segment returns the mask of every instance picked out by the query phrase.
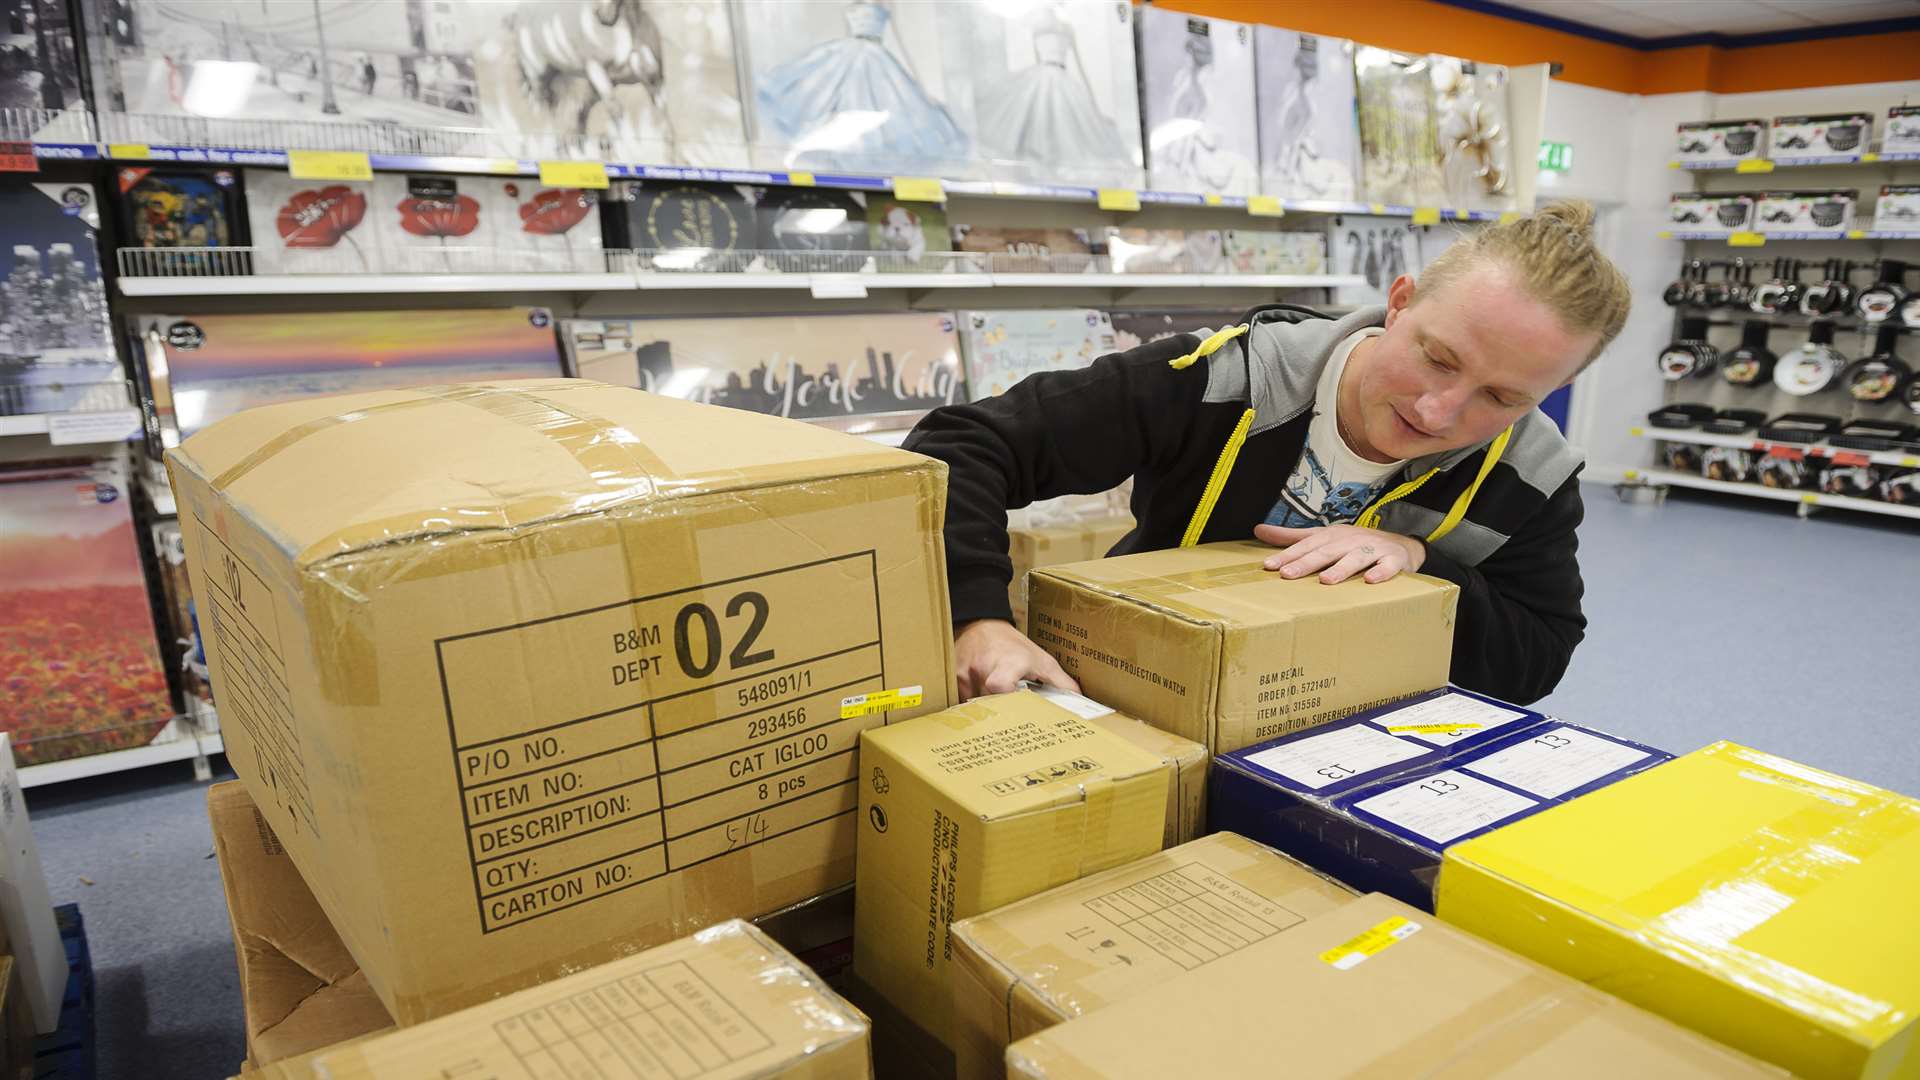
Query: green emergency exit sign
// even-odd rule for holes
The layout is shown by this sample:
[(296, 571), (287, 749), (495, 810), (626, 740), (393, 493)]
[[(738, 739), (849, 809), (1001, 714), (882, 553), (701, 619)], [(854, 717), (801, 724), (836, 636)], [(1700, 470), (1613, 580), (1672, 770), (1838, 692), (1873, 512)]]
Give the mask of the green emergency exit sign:
[(1573, 155), (1571, 143), (1544, 141), (1539, 146), (1538, 166), (1541, 171), (1565, 172), (1571, 169)]

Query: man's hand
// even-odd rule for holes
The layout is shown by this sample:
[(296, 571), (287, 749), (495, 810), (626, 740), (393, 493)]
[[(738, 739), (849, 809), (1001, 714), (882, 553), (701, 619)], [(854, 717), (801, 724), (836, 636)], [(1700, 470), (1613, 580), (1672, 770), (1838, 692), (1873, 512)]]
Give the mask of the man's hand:
[(1008, 621), (997, 619), (979, 619), (965, 624), (955, 636), (955, 653), (959, 699), (964, 702), (978, 696), (1014, 692), (1022, 681), (1033, 681), (1078, 693), (1078, 683), (1067, 675), (1052, 656), (1035, 644)]
[(1415, 572), (1423, 565), (1427, 548), (1420, 540), (1385, 531), (1344, 524), (1309, 528), (1288, 528), (1264, 524), (1255, 527), (1254, 537), (1268, 544), (1287, 549), (1265, 560), (1264, 568), (1291, 579), (1318, 572), (1321, 583), (1335, 584), (1365, 570), (1364, 580), (1369, 583), (1385, 582), (1402, 572)]

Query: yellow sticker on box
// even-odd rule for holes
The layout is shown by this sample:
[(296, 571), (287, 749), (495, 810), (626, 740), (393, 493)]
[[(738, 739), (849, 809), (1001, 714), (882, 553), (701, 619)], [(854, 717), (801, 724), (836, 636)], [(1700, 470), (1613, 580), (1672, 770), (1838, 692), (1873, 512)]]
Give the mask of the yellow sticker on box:
[(287, 151), (289, 176), (297, 180), (371, 181), (373, 175), (368, 153), (359, 151), (291, 150)]
[(1099, 210), (1112, 211), (1138, 211), (1141, 207), (1139, 192), (1129, 189), (1100, 188), (1097, 193), (1097, 202)]
[(1433, 207), (1418, 207), (1413, 210), (1412, 217), (1412, 225), (1437, 225), (1441, 219), (1441, 212), (1439, 208)]
[(1381, 922), (1320, 955), (1322, 961), (1340, 970), (1349, 970), (1420, 930), (1422, 925), (1401, 916), (1395, 916)]
[(892, 181), (893, 193), (896, 199), (907, 201), (943, 202), (947, 199), (942, 182), (936, 178), (904, 177), (894, 177)]
[(1268, 195), (1254, 195), (1248, 197), (1247, 210), (1250, 215), (1279, 217), (1285, 214), (1283, 202), (1279, 197)]
[(841, 719), (859, 718), (894, 709), (912, 708), (921, 704), (924, 698), (923, 687), (916, 685), (889, 690), (850, 696), (842, 699), (839, 713)]
[(538, 167), (540, 184), (551, 187), (605, 189), (610, 186), (605, 164), (594, 161), (540, 161)]
[(144, 159), (151, 156), (151, 148), (145, 144), (127, 144), (116, 143), (108, 145), (108, 156), (113, 159), (120, 160), (127, 160)]
[(1481, 729), (1483, 725), (1476, 723), (1431, 723), (1411, 725), (1389, 726), (1386, 730), (1391, 734), (1442, 734), (1446, 733), (1476, 731)]

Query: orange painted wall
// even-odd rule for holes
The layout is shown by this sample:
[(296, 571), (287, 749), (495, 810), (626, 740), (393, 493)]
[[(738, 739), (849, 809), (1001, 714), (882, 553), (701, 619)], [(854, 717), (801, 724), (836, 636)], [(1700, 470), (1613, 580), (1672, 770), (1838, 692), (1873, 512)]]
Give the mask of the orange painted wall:
[(1645, 51), (1425, 0), (1158, 0), (1159, 7), (1234, 20), (1279, 25), (1307, 32), (1346, 37), (1377, 46), (1410, 52), (1436, 52), (1510, 65), (1559, 61), (1563, 65), (1560, 80), (1622, 92), (1652, 94), (1703, 90), (1730, 93), (1920, 78), (1920, 32), (1828, 39), (1734, 49), (1704, 46)]

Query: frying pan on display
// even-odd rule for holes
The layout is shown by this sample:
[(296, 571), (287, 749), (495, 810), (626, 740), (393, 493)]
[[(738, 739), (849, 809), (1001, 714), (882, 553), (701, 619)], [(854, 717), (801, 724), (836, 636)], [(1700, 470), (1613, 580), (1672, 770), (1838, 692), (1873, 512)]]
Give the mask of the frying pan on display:
[(1818, 489), (1828, 494), (1870, 499), (1878, 497), (1881, 477), (1878, 469), (1871, 465), (1854, 465), (1828, 464), (1818, 470), (1816, 481)]
[(1870, 323), (1884, 322), (1894, 317), (1912, 296), (1904, 283), (1908, 265), (1898, 260), (1882, 260), (1878, 265), (1878, 276), (1874, 283), (1859, 291), (1855, 299), (1855, 310), (1860, 317)]
[(1774, 369), (1774, 385), (1783, 392), (1795, 396), (1810, 396), (1828, 388), (1847, 365), (1845, 357), (1831, 345), (1835, 328), (1833, 322), (1817, 321), (1810, 326), (1808, 340), (1782, 356)]
[(1725, 482), (1743, 483), (1755, 480), (1755, 453), (1749, 449), (1736, 447), (1708, 446), (1702, 456), (1702, 473), (1710, 479)]
[(1770, 453), (1760, 457), (1754, 466), (1758, 481), (1765, 486), (1778, 489), (1797, 490), (1806, 487), (1811, 475), (1804, 457), (1792, 455)]
[(1720, 370), (1723, 379), (1731, 385), (1746, 387), (1760, 386), (1771, 382), (1777, 360), (1776, 356), (1768, 347), (1768, 336), (1772, 326), (1761, 320), (1749, 320), (1742, 326), (1742, 343), (1723, 358)]
[(1751, 129), (1727, 130), (1723, 137), (1723, 145), (1730, 155), (1742, 156), (1752, 152), (1756, 144), (1757, 132)]
[(1910, 367), (1892, 351), (1902, 328), (1884, 325), (1876, 332), (1873, 352), (1854, 361), (1841, 376), (1842, 384), (1854, 400), (1869, 404), (1880, 404), (1889, 401), (1912, 376)]

